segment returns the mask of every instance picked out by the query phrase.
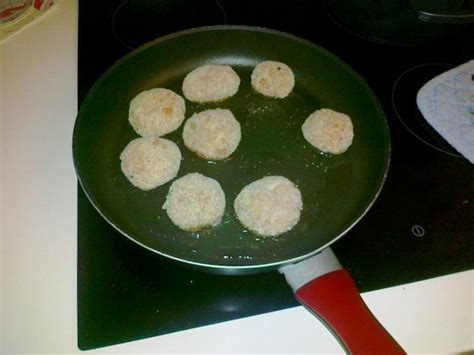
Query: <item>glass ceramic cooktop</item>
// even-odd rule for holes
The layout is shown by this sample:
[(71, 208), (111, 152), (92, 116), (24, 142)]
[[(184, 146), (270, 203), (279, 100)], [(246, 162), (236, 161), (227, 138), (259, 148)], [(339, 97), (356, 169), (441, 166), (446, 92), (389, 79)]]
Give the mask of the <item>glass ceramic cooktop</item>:
[[(318, 2), (297, 0), (279, 3), (272, 2), (271, 11), (265, 1), (178, 1), (112, 0), (102, 1), (82, 0), (79, 5), (79, 103), (99, 76), (118, 59), (134, 48), (162, 35), (187, 28), (207, 25), (228, 24), (260, 26), (288, 32), (310, 40), (334, 53), (354, 68), (371, 86), (382, 104), (390, 126), (392, 143), (392, 158), (388, 177), (380, 197), (362, 221), (334, 245), (333, 249), (343, 265), (349, 270), (361, 291), (372, 290), (474, 268), (474, 248), (472, 239), (474, 182), (472, 165), (459, 155), (425, 123), (416, 108), (415, 95), (420, 86), (432, 77), (473, 57), (473, 44), (467, 35), (472, 28), (461, 28), (454, 37), (441, 36), (417, 45), (392, 45), (373, 42), (351, 33), (350, 27), (337, 25)], [(82, 190), (78, 186), (78, 242), (79, 246), (78, 281), (78, 340), (80, 349), (90, 349), (296, 306), (291, 290), (277, 271), (245, 276), (217, 276), (190, 270), (165, 260), (134, 244), (106, 223), (89, 203)]]

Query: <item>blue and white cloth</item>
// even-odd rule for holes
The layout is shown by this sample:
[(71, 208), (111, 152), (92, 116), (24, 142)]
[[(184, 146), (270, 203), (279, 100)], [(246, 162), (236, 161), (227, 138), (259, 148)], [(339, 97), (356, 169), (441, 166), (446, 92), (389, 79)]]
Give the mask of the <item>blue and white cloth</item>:
[(417, 98), (417, 105), (422, 114), (429, 124), (458, 151), (472, 163), (474, 164), (474, 59), (446, 72), (436, 77), (428, 82), (418, 91)]

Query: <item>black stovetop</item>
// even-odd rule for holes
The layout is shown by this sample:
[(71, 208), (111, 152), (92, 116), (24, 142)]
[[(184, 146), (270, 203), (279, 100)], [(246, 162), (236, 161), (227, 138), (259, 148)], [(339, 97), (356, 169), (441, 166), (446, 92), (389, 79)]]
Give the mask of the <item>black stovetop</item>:
[[(414, 46), (378, 44), (352, 34), (333, 22), (318, 2), (297, 0), (281, 3), (258, 1), (203, 0), (199, 1), (117, 0), (98, 1), (82, 0), (79, 7), (79, 103), (99, 76), (118, 59), (137, 46), (162, 35), (190, 27), (219, 24), (255, 25), (285, 31), (310, 40), (333, 52), (359, 72), (373, 89), (381, 102), (389, 123), (392, 139), (392, 159), (388, 177), (381, 195), (361, 222), (333, 246), (336, 255), (351, 274), (362, 292), (401, 284), (474, 268), (474, 244), (472, 238), (474, 227), (474, 182), (472, 165), (460, 156), (424, 122), (416, 108), (415, 97), (417, 90), (433, 76), (472, 58), (474, 50), (468, 29), (448, 38)], [(277, 271), (250, 276), (222, 276), (199, 273), (169, 262), (130, 242), (104, 221), (91, 205), (79, 186), (78, 191), (78, 322), (78, 344), (81, 349), (95, 348), (281, 309), (296, 306), (291, 290)]]

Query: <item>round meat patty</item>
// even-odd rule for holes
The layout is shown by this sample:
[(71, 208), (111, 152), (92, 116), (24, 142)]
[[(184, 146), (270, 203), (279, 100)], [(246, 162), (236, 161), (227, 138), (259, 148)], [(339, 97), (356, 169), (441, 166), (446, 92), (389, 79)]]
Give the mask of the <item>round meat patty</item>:
[(202, 158), (213, 160), (221, 160), (226, 158), (232, 154), (236, 149), (241, 139), (241, 130), (239, 122), (235, 118), (231, 111), (226, 109), (213, 109), (200, 112), (195, 114), (190, 118), (186, 122), (183, 129), (183, 139), (186, 146)]
[(170, 90), (161, 88), (157, 88), (145, 91), (139, 94), (131, 101), (129, 109), (129, 121), (135, 131), (140, 135), (144, 137), (153, 136), (159, 137), (175, 130), (181, 125), (185, 117), (185, 102), (183, 98)]
[(220, 223), (225, 209), (225, 195), (219, 183), (214, 179), (210, 178), (198, 173), (190, 173), (174, 181), (170, 187), (166, 200), (163, 206), (172, 222), (182, 230), (192, 232), (198, 231), (208, 226), (214, 226)]
[(236, 72), (229, 66), (225, 65), (219, 65), (212, 64), (199, 67), (187, 74), (183, 82), (182, 88), (184, 96), (190, 101), (203, 103), (208, 102), (213, 102), (222, 101), (236, 94), (239, 88), (240, 83), (240, 79)]
[(294, 88), (295, 82), (295, 77), (290, 67), (284, 63), (273, 61), (263, 61), (255, 67), (251, 75), (251, 83), (253, 88), (258, 92), (266, 96), (274, 98), (284, 98), (288, 96)]
[(315, 111), (307, 118), (302, 126), (302, 132), (306, 140), (315, 147), (324, 152), (334, 154), (340, 154), (346, 151), (352, 143), (353, 137), (354, 135), (352, 122), (349, 116), (345, 114), (329, 109), (321, 109)]
[(174, 142), (162, 138), (154, 137), (143, 137), (134, 139), (125, 147), (120, 156), (122, 172), (133, 185), (143, 190), (150, 190), (166, 183), (176, 177), (180, 167), (182, 155), (178, 147)]
[(298, 223), (303, 206), (301, 194), (295, 184), (288, 179), (282, 176), (268, 176), (251, 183), (243, 188), (237, 197), (234, 202), (234, 208), (238, 218), (243, 225), (253, 232), (262, 236), (277, 236), (290, 230)]

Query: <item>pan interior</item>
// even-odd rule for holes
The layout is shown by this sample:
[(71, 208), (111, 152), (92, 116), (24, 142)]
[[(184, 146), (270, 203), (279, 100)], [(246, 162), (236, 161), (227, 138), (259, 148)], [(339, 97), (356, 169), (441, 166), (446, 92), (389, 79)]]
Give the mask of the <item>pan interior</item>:
[[(367, 210), (379, 192), (385, 176), (389, 157), (389, 135), (384, 115), (369, 88), (355, 72), (333, 55), (311, 43), (277, 32), (246, 28), (221, 27), (193, 30), (160, 39), (136, 50), (117, 63), (101, 77), (89, 93), (81, 107), (76, 123), (73, 141), (74, 162), (81, 184), (92, 203), (109, 222), (134, 241), (158, 253), (187, 262), (215, 266), (258, 266), (280, 263), (307, 255), (325, 246), (349, 229)], [(178, 177), (191, 172), (198, 172), (218, 180), (226, 194), (226, 211), (221, 225), (195, 233), (186, 233), (173, 225), (162, 208), (170, 183), (148, 192), (133, 187), (121, 172), (119, 155), (130, 140), (138, 137), (128, 122), (129, 101), (141, 91), (157, 87), (168, 88), (182, 95), (181, 84), (186, 74), (196, 67), (207, 63), (230, 64), (241, 78), (240, 89), (235, 96), (220, 103), (198, 104), (186, 101), (186, 117), (208, 108), (226, 108), (232, 111), (241, 124), (242, 140), (236, 151), (226, 161), (214, 162), (200, 159), (183, 145), (182, 128), (164, 137), (177, 143), (184, 157)], [(293, 230), (277, 238), (262, 238), (244, 229), (235, 216), (232, 203), (240, 190), (249, 183), (266, 175), (283, 175), (296, 183), (302, 192), (304, 207), (300, 221)], [(329, 108), (351, 115), (354, 127), (354, 142), (346, 153), (336, 156), (322, 154), (306, 142), (301, 132), (301, 125), (310, 113), (319, 108)], [(262, 60), (277, 60), (288, 64), (295, 72), (296, 84), (292, 93), (285, 99), (268, 98), (254, 92), (250, 84), (250, 74), (255, 65)]]

